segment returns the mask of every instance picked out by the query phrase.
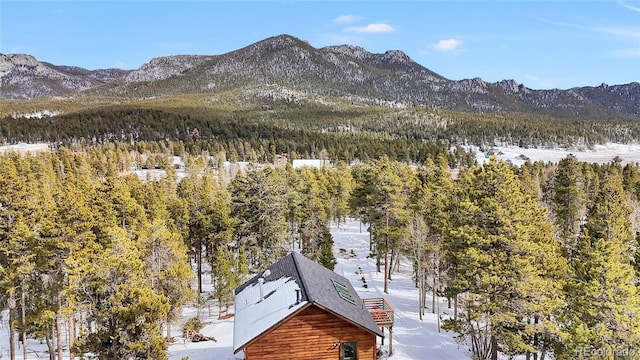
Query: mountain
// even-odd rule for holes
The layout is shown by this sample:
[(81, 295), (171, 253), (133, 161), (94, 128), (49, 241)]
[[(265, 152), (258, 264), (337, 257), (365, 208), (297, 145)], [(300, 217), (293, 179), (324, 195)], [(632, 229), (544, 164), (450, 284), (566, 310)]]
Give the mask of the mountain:
[[(184, 55), (155, 58), (135, 71), (100, 70), (90, 71), (78, 68), (40, 63), (28, 55), (3, 55), (0, 64), (1, 89), (0, 98), (30, 98), (44, 96), (119, 96), (139, 98), (190, 93), (213, 93), (238, 89), (254, 89), (268, 98), (275, 91), (285, 92), (290, 91), (336, 97), (362, 103), (396, 106), (421, 106), (471, 112), (511, 111), (574, 118), (638, 120), (640, 113), (640, 83), (608, 86), (582, 87), (565, 90), (532, 90), (511, 80), (489, 83), (478, 78), (455, 81), (447, 79), (415, 62), (402, 51), (390, 50), (380, 54), (371, 53), (358, 46), (344, 45), (315, 48), (304, 41), (288, 35), (282, 35), (269, 38), (223, 55)], [(28, 67), (19, 62), (15, 58), (28, 59)]]
[(0, 99), (26, 99), (57, 96), (70, 96), (82, 91), (116, 79), (128, 73), (129, 71), (117, 69), (105, 69), (92, 71), (72, 66), (59, 66), (37, 61), (33, 56), (21, 54), (0, 54)]

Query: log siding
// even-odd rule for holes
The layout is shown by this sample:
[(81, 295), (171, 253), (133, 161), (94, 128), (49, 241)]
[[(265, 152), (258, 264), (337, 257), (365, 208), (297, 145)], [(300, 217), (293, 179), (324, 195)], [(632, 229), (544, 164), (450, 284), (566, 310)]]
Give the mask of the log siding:
[(318, 360), (340, 360), (341, 353), (339, 343), (357, 341), (358, 353), (358, 360), (374, 360), (376, 356), (376, 335), (353, 324), (315, 305), (310, 305), (257, 338), (245, 347), (245, 360), (307, 360), (311, 359)]

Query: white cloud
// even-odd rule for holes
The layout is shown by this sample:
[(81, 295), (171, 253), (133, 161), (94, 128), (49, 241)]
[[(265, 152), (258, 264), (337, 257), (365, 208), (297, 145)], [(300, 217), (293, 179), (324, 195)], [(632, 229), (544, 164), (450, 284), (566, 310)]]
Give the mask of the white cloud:
[(355, 27), (348, 27), (342, 30), (346, 32), (365, 33), (381, 33), (392, 32), (396, 30), (390, 25), (383, 23), (374, 23), (365, 26)]
[(633, 11), (640, 12), (640, 7), (627, 4), (626, 1), (619, 1), (619, 4), (624, 7), (628, 9)]
[[(550, 24), (578, 29), (593, 31), (607, 34), (612, 35), (619, 37), (626, 38), (640, 38), (640, 29), (636, 26), (626, 26), (626, 27), (619, 25), (615, 26), (606, 26), (584, 25), (569, 23), (560, 22), (548, 20), (543, 18), (533, 17), (540, 21)], [(630, 6), (625, 6), (628, 8)]]
[(612, 27), (596, 27), (592, 29), (599, 32), (610, 34), (619, 37), (634, 38), (640, 38), (640, 28), (634, 28)]
[(463, 45), (463, 41), (455, 39), (444, 39), (439, 41), (431, 46), (434, 50), (444, 52), (453, 51), (457, 49), (461, 46)]
[(363, 19), (362, 17), (354, 15), (343, 15), (333, 19), (333, 23), (336, 24), (351, 24), (358, 21)]

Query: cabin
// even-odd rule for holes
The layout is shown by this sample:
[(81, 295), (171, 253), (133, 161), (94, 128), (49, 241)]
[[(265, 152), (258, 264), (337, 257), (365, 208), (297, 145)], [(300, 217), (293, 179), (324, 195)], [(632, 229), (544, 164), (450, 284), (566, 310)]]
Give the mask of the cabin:
[(384, 334), (355, 290), (347, 279), (295, 252), (291, 252), (260, 274), (238, 287), (235, 292), (235, 312), (233, 342), (234, 354), (243, 351), (245, 360), (287, 359), (292, 360), (376, 360), (377, 344), (377, 337), (384, 337)]

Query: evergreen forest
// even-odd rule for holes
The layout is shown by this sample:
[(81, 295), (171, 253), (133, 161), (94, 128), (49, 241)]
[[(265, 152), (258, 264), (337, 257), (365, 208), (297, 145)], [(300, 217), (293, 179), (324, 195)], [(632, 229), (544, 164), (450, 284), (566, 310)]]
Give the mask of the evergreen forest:
[[(335, 263), (329, 226), (353, 218), (360, 220), (370, 232), (370, 248), (387, 291), (402, 259), (412, 262), (420, 315), (436, 295), (448, 298), (454, 315), (442, 323), (476, 359), (522, 356), (528, 359), (640, 359), (640, 169), (637, 164), (623, 165), (615, 159), (605, 164), (583, 163), (571, 155), (556, 163), (529, 162), (519, 167), (494, 159), (479, 166), (465, 145), (515, 144), (525, 147), (558, 146), (587, 147), (605, 141), (627, 142), (638, 138), (638, 124), (621, 122), (580, 122), (522, 114), (470, 114), (421, 109), (305, 106), (274, 102), (262, 107), (240, 110), (161, 107), (104, 106), (39, 118), (6, 116), (0, 120), (0, 135), (5, 143), (50, 142), (52, 151), (23, 154), (8, 152), (0, 155), (0, 306), (9, 319), (11, 360), (26, 356), (27, 347), (16, 345), (24, 339), (35, 338), (47, 343), (50, 359), (74, 358), (123, 359), (167, 359), (167, 338), (184, 305), (202, 295), (202, 278), (210, 268), (216, 302), (221, 308), (233, 301), (235, 287), (294, 249), (332, 270)], [(291, 158), (330, 158), (330, 166), (293, 168)], [(139, 177), (131, 170), (156, 169), (162, 176)], [(63, 347), (62, 333), (69, 333), (69, 348)], [(232, 165), (240, 161), (249, 163), (244, 167)]]

